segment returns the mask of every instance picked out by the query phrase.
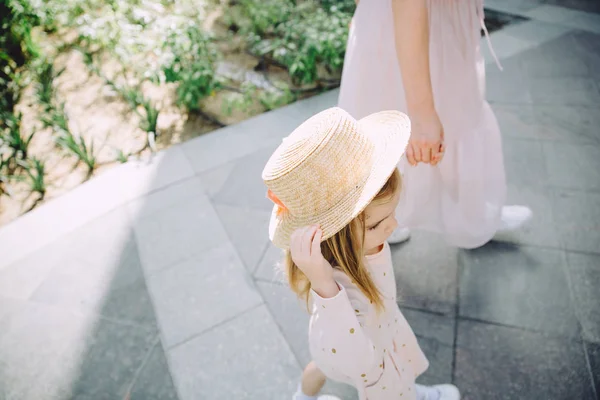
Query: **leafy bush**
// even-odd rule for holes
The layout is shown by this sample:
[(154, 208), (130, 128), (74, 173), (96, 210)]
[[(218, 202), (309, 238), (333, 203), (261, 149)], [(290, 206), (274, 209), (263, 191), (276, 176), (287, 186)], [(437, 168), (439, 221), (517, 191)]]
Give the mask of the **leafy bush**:
[[(305, 1), (298, 4), (289, 0), (244, 0), (241, 4), (243, 11), (233, 15), (230, 21), (239, 25), (242, 32), (246, 34), (250, 50), (257, 55), (267, 57), (287, 68), (295, 84), (313, 83), (319, 79), (317, 67), (322, 66), (331, 73), (339, 72), (342, 68), (349, 25), (351, 18), (350, 6), (341, 7), (334, 5), (332, 1), (328, 2), (325, 9), (316, 1)], [(237, 14), (247, 16), (245, 19)]]
[(177, 91), (179, 104), (190, 110), (197, 110), (201, 100), (222, 87), (221, 83), (216, 76), (216, 62), (218, 58), (218, 52), (210, 36), (199, 28), (197, 23), (192, 22), (186, 26), (176, 28), (170, 31), (164, 47), (170, 51), (166, 52), (169, 56), (163, 65), (163, 71), (167, 82), (180, 82)]

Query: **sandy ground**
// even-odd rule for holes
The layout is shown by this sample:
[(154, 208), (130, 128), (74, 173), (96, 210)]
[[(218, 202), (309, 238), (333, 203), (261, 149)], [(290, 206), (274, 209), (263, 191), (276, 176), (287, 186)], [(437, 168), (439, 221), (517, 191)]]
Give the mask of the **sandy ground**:
[[(37, 102), (34, 87), (27, 87), (17, 108), (23, 114), (22, 131), (25, 135), (35, 132), (30, 148), (30, 155), (44, 161), (47, 190), (43, 200), (39, 200), (39, 194), (31, 192), (29, 184), (25, 182), (11, 184), (11, 196), (0, 196), (0, 226), (10, 222), (31, 209), (67, 192), (93, 176), (97, 176), (119, 163), (119, 152), (135, 157), (146, 157), (151, 151), (147, 146), (147, 134), (139, 127), (140, 118), (122, 98), (85, 64), (83, 54), (75, 49), (68, 49), (56, 55), (54, 66), (56, 71), (64, 70), (54, 81), (55, 99), (64, 104), (71, 132), (76, 136), (82, 136), (88, 145), (93, 144), (98, 165), (90, 176), (86, 166), (73, 155), (55, 145), (53, 130), (44, 127), (40, 121), (41, 108)], [(166, 84), (157, 86), (146, 81), (141, 87), (142, 93), (156, 104), (160, 110), (155, 147), (159, 150), (217, 129), (218, 125), (199, 115), (188, 114), (186, 110), (176, 105), (176, 84)], [(220, 73), (226, 75), (234, 84), (249, 80), (259, 86), (283, 83), (290, 84), (287, 71), (270, 65), (265, 72), (255, 70), (259, 62), (257, 58), (246, 53), (240, 37), (216, 42), (223, 57), (219, 64)], [(241, 95), (231, 91), (221, 91), (201, 102), (201, 110), (226, 125), (234, 124), (266, 110), (258, 103), (250, 105), (246, 110), (234, 109), (230, 114), (224, 112), (223, 101), (227, 98)], [(207, 12), (203, 28), (223, 37), (227, 30), (222, 21), (222, 7), (216, 6)], [(106, 76), (115, 76), (119, 63), (103, 53), (100, 64), (102, 73)], [(46, 37), (46, 45), (53, 49), (57, 48), (56, 43), (63, 42), (68, 35)], [(298, 97), (303, 98), (317, 93), (309, 92)]]

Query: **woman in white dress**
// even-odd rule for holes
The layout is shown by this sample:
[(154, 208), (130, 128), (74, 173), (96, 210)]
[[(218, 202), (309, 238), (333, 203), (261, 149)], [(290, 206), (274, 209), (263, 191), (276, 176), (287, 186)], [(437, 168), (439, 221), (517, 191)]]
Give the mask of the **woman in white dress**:
[(399, 165), (405, 182), (404, 195), (399, 205), (397, 218), (402, 227), (389, 240), (393, 243), (408, 238), (408, 228), (441, 233), (450, 244), (463, 248), (475, 248), (483, 245), (500, 232), (518, 228), (531, 217), (529, 208), (518, 206), (505, 206), (506, 186), (500, 130), (493, 112), (485, 99), (485, 63), (480, 50), (480, 30), (484, 29), (482, 0), (432, 0), (411, 2), (406, 0), (362, 0), (357, 6), (349, 36), (338, 104), (357, 119), (373, 112), (390, 109), (403, 111), (410, 116), (412, 123), (412, 139), (406, 156)]

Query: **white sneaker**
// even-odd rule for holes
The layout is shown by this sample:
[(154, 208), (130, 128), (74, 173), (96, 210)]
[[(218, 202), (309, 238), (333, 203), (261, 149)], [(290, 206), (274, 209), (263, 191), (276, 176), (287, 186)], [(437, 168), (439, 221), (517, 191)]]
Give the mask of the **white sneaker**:
[(498, 230), (499, 232), (506, 231), (513, 231), (518, 229), (530, 220), (533, 214), (530, 208), (523, 206), (513, 205), (511, 206), (506, 206), (502, 207), (501, 216), (501, 221), (500, 226)]
[(446, 384), (430, 386), (425, 386), (417, 384), (416, 386), (417, 396), (417, 400), (460, 400), (460, 392), (454, 385), (450, 384)]
[(397, 228), (390, 236), (387, 240), (389, 244), (398, 244), (407, 241), (410, 237), (410, 229), (408, 228)]
[(529, 207), (513, 205), (511, 206), (506, 206), (502, 207), (501, 214), (500, 225), (492, 240), (500, 241), (510, 240), (511, 233), (523, 227), (532, 217), (533, 213)]

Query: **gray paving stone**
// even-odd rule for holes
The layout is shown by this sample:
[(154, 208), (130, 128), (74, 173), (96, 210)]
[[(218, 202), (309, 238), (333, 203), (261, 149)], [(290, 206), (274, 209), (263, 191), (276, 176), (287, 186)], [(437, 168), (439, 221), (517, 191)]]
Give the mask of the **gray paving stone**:
[(532, 105), (522, 104), (517, 105), (513, 104), (493, 103), (491, 105), (499, 124), (504, 141), (508, 138), (525, 139), (548, 139), (546, 132), (539, 127), (539, 123), (535, 117)]
[(423, 337), (419, 337), (418, 339), (420, 347), (426, 356), (430, 364), (428, 369), (417, 379), (417, 383), (428, 385), (432, 385), (452, 382), (452, 373), (454, 354), (453, 347), (454, 346), (442, 343), (436, 340)]
[(310, 317), (305, 303), (298, 299), (288, 286), (278, 284), (259, 281), (257, 285), (267, 305), (269, 311), (272, 315), (277, 325), (279, 326), (284, 337), (290, 346), (299, 363), (302, 367), (306, 366), (311, 360), (308, 341), (308, 326)]
[(251, 154), (265, 147), (277, 146), (282, 138), (286, 136), (304, 120), (298, 115), (284, 109), (273, 112), (268, 112), (239, 123), (210, 133), (189, 141), (182, 145), (184, 151), (196, 173), (201, 173)]
[(600, 194), (591, 193), (573, 192), (562, 190), (555, 194), (553, 198), (553, 208), (554, 218), (556, 222), (561, 228), (559, 232), (564, 246), (569, 250), (581, 251), (593, 253), (599, 253), (598, 243), (600, 243), (600, 227), (598, 223), (600, 220)]
[(568, 21), (570, 26), (574, 28), (588, 31), (596, 34), (600, 34), (600, 15), (593, 14), (589, 13), (579, 13), (579, 15), (575, 16), (572, 20)]
[(269, 243), (265, 252), (254, 274), (254, 277), (264, 280), (280, 283), (285, 283), (286, 281), (283, 262), (284, 260), (284, 252), (271, 243)]
[(148, 284), (165, 344), (169, 348), (193, 337), (237, 315), (262, 303), (261, 299), (234, 248), (226, 242), (224, 244), (207, 251), (182, 263), (156, 273), (149, 277)]
[(486, 8), (490, 8), (494, 10), (497, 10), (505, 12), (514, 13), (518, 15), (523, 12), (533, 9), (543, 3), (546, 0), (487, 0), (485, 3)]
[(245, 266), (249, 272), (253, 272), (256, 268), (267, 246), (270, 242), (268, 232), (269, 222), (271, 213), (243, 207), (236, 207), (216, 204), (215, 208), (232, 243), (240, 255)]
[(402, 312), (415, 334), (420, 337), (434, 340), (442, 344), (450, 346), (454, 345), (455, 317), (448, 317), (422, 311), (403, 308)]
[(236, 166), (236, 161), (232, 161), (232, 162), (222, 165), (208, 171), (199, 174), (199, 178), (206, 190), (206, 194), (207, 193), (211, 199), (223, 189), (225, 184), (232, 173)]
[(594, 1), (586, 0), (546, 0), (546, 3), (552, 5), (557, 5), (563, 7), (567, 7), (569, 8), (587, 12), (600, 13), (600, 4)]
[(278, 400), (291, 397), (295, 390), (301, 370), (293, 354), (265, 306), (261, 306), (209, 331), (204, 334), (170, 350), (168, 355), (174, 380), (182, 400), (211, 399), (211, 400), (250, 399)]
[(452, 378), (454, 323), (454, 318), (450, 318), (428, 313), (404, 309), (403, 313), (417, 336), (418, 341), (421, 348), (429, 362), (429, 366), (425, 373), (417, 379), (417, 383), (428, 385), (432, 385), (451, 382)]
[[(493, 33), (491, 39), (494, 51), (503, 68), (505, 64), (505, 60), (510, 60), (511, 58), (523, 53), (536, 46), (536, 44), (527, 40), (516, 37), (510, 34), (510, 27), (502, 29)], [(484, 61), (486, 64), (487, 71), (501, 71), (498, 67), (491, 51), (485, 39), (481, 39), (481, 50)]]
[(55, 267), (64, 261), (65, 255), (62, 244), (66, 244), (66, 240), (59, 239), (60, 243), (53, 243), (7, 266), (0, 269), (0, 295), (18, 299), (28, 299), (43, 282)]
[[(2, 367), (0, 377), (1, 388), (0, 393), (17, 398), (25, 398), (25, 392), (31, 389), (33, 383), (38, 382), (41, 374), (61, 356), (69, 339), (77, 339), (77, 335), (72, 334), (76, 331), (78, 319), (71, 313), (53, 308), (28, 303), (21, 305), (19, 310), (8, 318), (3, 318), (0, 328), (0, 358)], [(3, 308), (7, 301), (2, 301)]]
[[(132, 283), (124, 285), (110, 280), (99, 282), (92, 276), (86, 276), (82, 270), (79, 274), (62, 274), (58, 273), (50, 275), (32, 297), (33, 301), (67, 309), (83, 312), (94, 312), (103, 316), (117, 320), (150, 327), (156, 327), (156, 321), (152, 304), (143, 278)], [(85, 270), (86, 265), (81, 264), (82, 269)]]
[(530, 20), (519, 23), (512, 24), (505, 28), (504, 32), (516, 38), (541, 46), (551, 43), (558, 38), (564, 35), (571, 30), (571, 28), (542, 21)]
[(143, 278), (143, 273), (140, 262), (136, 242), (131, 232), (128, 237), (116, 240), (108, 245), (100, 241), (95, 245), (86, 246), (78, 241), (74, 241), (67, 258), (53, 269), (51, 276), (56, 274), (78, 276), (82, 279), (91, 281), (97, 284), (119, 288), (135, 283)]
[(392, 257), (394, 265), (398, 294), (399, 303), (403, 306), (453, 315), (455, 313), (457, 282), (458, 258), (457, 249), (449, 246), (442, 239), (436, 235), (414, 232), (410, 240), (403, 244), (392, 246)]
[(596, 112), (597, 108), (590, 105), (539, 105), (535, 104), (533, 108), (539, 131), (543, 133), (542, 138), (546, 138), (550, 140), (565, 142), (572, 144), (593, 144), (597, 145), (600, 141), (600, 131), (598, 127), (600, 123), (600, 114)]
[(150, 353), (149, 357), (136, 380), (130, 392), (129, 400), (179, 400), (169, 369), (165, 353), (159, 340)]
[(514, 185), (539, 187), (545, 185), (548, 179), (548, 175), (542, 143), (534, 140), (522, 140), (509, 138), (503, 141), (503, 148), (506, 177), (507, 181)]
[(574, 303), (577, 309), (580, 322), (582, 326), (584, 339), (591, 342), (600, 343), (600, 291), (598, 290), (600, 283), (600, 256), (596, 255), (589, 255), (577, 253), (568, 253), (569, 272)]
[(426, 312), (403, 308), (402, 312), (417, 337), (420, 346), (430, 363), (429, 367), (424, 374), (417, 379), (418, 383), (429, 385), (444, 383), (448, 383), (452, 381), (453, 348), (454, 343), (455, 321), (455, 317), (448, 317)]
[(118, 180), (119, 186), (126, 200), (132, 200), (171, 185), (179, 181), (191, 178), (194, 174), (192, 167), (182, 149), (182, 145), (175, 145), (158, 153), (150, 159), (130, 162), (123, 166)]
[(567, 280), (564, 255), (561, 251), (538, 248), (519, 247), (496, 243), (491, 243), (480, 249), (462, 252), (462, 266), (460, 284), (460, 315), (474, 319), (535, 330), (560, 335), (579, 337), (580, 329), (571, 299)]
[[(526, 76), (525, 76), (522, 64), (518, 56), (502, 59), (503, 72), (494, 66), (489, 64), (486, 68), (486, 99), (492, 103), (523, 104), (530, 104), (532, 99)], [(495, 40), (494, 47), (497, 45)]]
[[(36, 387), (27, 394), (31, 399), (42, 398), (56, 400), (61, 400), (67, 398), (97, 399), (104, 398), (124, 398), (126, 393), (134, 378), (137, 371), (146, 357), (157, 337), (156, 331), (132, 329), (128, 326), (114, 324), (101, 320), (82, 342), (69, 347), (66, 351), (55, 363), (62, 367), (54, 370), (50, 367), (47, 372), (42, 375)], [(64, 373), (69, 370), (63, 367), (70, 364), (71, 368), (69, 375)], [(49, 391), (54, 396), (48, 396)]]
[(127, 204), (127, 208), (131, 219), (135, 221), (147, 217), (151, 216), (160, 212), (177, 206), (182, 203), (199, 198), (204, 196), (206, 191), (202, 182), (199, 178), (194, 177), (174, 184), (143, 197), (132, 201)]
[(227, 235), (211, 203), (205, 195), (200, 195), (178, 203), (169, 208), (145, 217), (139, 218), (133, 222), (141, 261), (145, 270), (152, 273), (179, 262), (187, 260), (198, 254), (227, 242)]
[(585, 343), (585, 347), (588, 357), (590, 365), (590, 370), (593, 381), (595, 386), (596, 394), (600, 393), (600, 345), (592, 343)]
[(592, 67), (598, 64), (596, 62), (600, 61), (600, 47), (598, 39), (600, 35), (580, 30), (578, 30), (573, 32), (572, 36), (574, 40), (575, 45), (584, 58), (590, 68), (590, 72), (596, 76), (600, 73), (596, 68)]
[(293, 116), (296, 120), (297, 125), (298, 125), (315, 114), (331, 107), (337, 106), (339, 94), (339, 89), (334, 89), (308, 99), (296, 102), (282, 109), (282, 113)]
[(526, 186), (520, 186), (514, 185), (509, 181), (507, 192), (507, 204), (512, 205), (521, 205), (529, 207), (533, 211), (533, 216), (527, 223), (517, 230), (500, 234), (494, 237), (494, 240), (505, 242), (515, 243), (523, 245), (530, 245), (559, 248), (561, 244), (560, 230), (562, 226), (558, 225), (555, 220), (553, 211), (552, 190), (543, 188)]
[(600, 148), (596, 145), (575, 145), (563, 143), (543, 143), (544, 148), (545, 164), (548, 171), (548, 179), (550, 184), (561, 188), (600, 191)]
[(458, 328), (455, 379), (456, 384), (461, 390), (464, 399), (572, 399), (591, 400), (595, 399), (581, 343), (562, 339), (554, 339), (517, 329), (460, 320)]
[(525, 13), (529, 17), (534, 19), (548, 22), (553, 23), (560, 23), (564, 24), (571, 25), (570, 23), (576, 16), (580, 14), (575, 10), (570, 10), (566, 8), (543, 4)]
[(123, 215), (119, 211), (93, 222), (74, 232), (74, 236), (71, 240), (73, 246), (66, 251), (64, 260), (55, 267), (31, 297), (34, 301), (82, 312), (94, 312), (107, 317), (152, 327), (156, 325), (153, 308), (147, 291), (135, 241), (129, 229), (120, 231), (111, 221)]
[(80, 314), (38, 304), (29, 303), (26, 308), (12, 317), (2, 329), (3, 334), (0, 338), (0, 359), (4, 360), (11, 368), (8, 372), (12, 388), (20, 386), (27, 391), (22, 398), (29, 399), (47, 399), (82, 398), (115, 398), (122, 395), (149, 348), (158, 335), (154, 329), (146, 329), (108, 322), (92, 314)]
[(262, 180), (262, 172), (266, 164), (276, 147), (277, 146), (270, 146), (238, 160), (235, 167), (220, 191), (213, 198), (215, 203), (227, 205), (241, 206), (270, 212), (274, 204), (266, 198), (267, 188)]
[[(16, 367), (6, 355), (6, 350), (0, 349), (0, 376), (0, 398), (10, 400), (24, 399), (25, 392), (28, 387), (27, 376), (23, 377), (18, 365)], [(0, 343), (6, 343), (5, 334), (10, 337), (11, 333), (7, 329), (9, 326), (11, 318), (20, 314), (27, 308), (27, 301), (0, 297)]]
[[(528, 76), (561, 77), (565, 76), (584, 77), (589, 77), (591, 72), (588, 64), (583, 59), (587, 56), (576, 46), (573, 34), (569, 33), (555, 39), (547, 42), (527, 52), (521, 57), (524, 67), (525, 72)], [(545, 24), (550, 26), (554, 29), (565, 31), (565, 29), (555, 25)]]
[[(24, 300), (10, 298), (0, 297), (0, 326), (6, 326), (10, 318), (22, 311), (27, 305), (27, 302)], [(0, 336), (3, 334), (0, 330)]]
[(49, 245), (54, 246), (54, 242), (77, 229), (83, 225), (104, 215), (111, 210), (123, 204), (124, 199), (118, 188), (117, 182), (121, 170), (118, 166), (107, 172), (48, 202), (42, 207), (38, 207), (9, 224), (0, 228), (0, 252), (2, 256), (0, 260), (0, 268), (5, 267), (36, 252)]
[(530, 76), (528, 81), (533, 102), (537, 104), (581, 105), (587, 106), (600, 104), (600, 92), (594, 79), (586, 77), (554, 77)]

